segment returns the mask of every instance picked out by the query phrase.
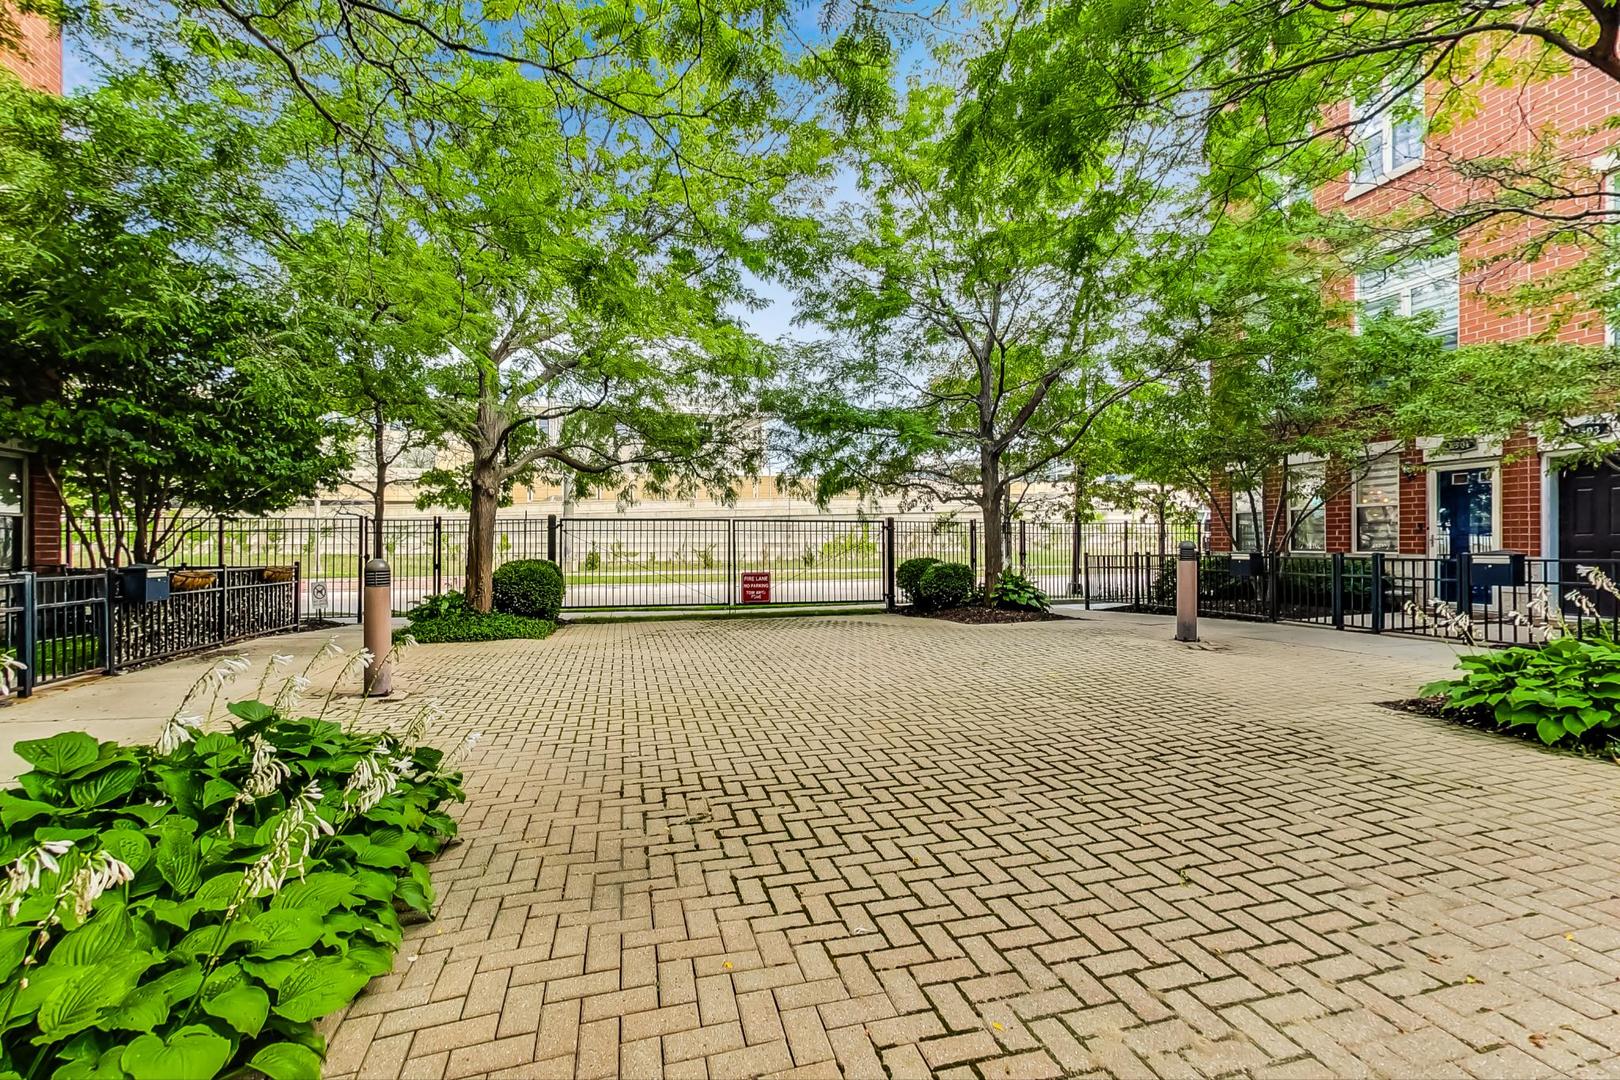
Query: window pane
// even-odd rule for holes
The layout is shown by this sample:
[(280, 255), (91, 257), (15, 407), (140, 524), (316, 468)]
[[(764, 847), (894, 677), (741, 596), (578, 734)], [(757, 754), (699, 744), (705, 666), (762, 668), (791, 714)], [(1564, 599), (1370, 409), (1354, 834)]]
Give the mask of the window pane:
[(1236, 551), (1253, 552), (1259, 550), (1258, 533), (1256, 515), (1252, 513), (1240, 513), (1234, 516), (1234, 547)]
[(1375, 118), (1371, 121), (1358, 124), (1356, 130), (1356, 146), (1357, 160), (1355, 177), (1356, 183), (1367, 184), (1374, 183), (1385, 174), (1384, 153), (1384, 130), (1381, 118)]
[(0, 514), (22, 515), (23, 511), (23, 458), (7, 455), (0, 455)]
[(1356, 535), (1355, 550), (1369, 552), (1395, 552), (1398, 547), (1398, 508), (1393, 506), (1357, 507)]
[(1321, 552), (1326, 550), (1325, 532), (1325, 507), (1319, 504), (1313, 509), (1293, 512), (1294, 530), (1291, 545), (1292, 550)]
[(1421, 159), (1423, 151), (1423, 136), (1424, 122), (1421, 90), (1415, 90), (1400, 107), (1394, 110), (1391, 119), (1392, 146), (1391, 151), (1391, 164), (1393, 168)]

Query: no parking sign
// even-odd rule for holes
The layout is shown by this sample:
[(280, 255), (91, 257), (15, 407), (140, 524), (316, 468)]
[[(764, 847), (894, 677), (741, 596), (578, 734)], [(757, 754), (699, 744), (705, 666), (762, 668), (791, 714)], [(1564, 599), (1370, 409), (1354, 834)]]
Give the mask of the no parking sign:
[(741, 573), (741, 602), (746, 604), (753, 603), (769, 603), (771, 598), (771, 575), (767, 570)]

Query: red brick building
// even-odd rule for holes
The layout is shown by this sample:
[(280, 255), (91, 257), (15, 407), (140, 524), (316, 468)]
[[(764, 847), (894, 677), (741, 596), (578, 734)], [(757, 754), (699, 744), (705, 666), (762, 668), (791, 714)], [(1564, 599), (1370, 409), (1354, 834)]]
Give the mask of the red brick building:
[[(27, 452), (27, 447), (9, 447), (0, 443), (0, 572), (25, 566), (47, 566), (63, 562), (61, 527), (62, 507), (60, 495), (37, 457)], [(18, 46), (15, 50), (0, 49), (0, 66), (15, 74), (26, 86), (50, 93), (63, 92), (63, 51), (60, 36), (46, 20), (31, 14), (15, 15), (18, 28)]]
[[(1375, 446), (1372, 467), (1353, 484), (1325, 484), (1326, 502), (1296, 499), (1285, 520), (1303, 519), (1290, 546), (1295, 551), (1385, 552), (1437, 556), (1460, 550), (1505, 550), (1545, 557), (1620, 558), (1620, 475), (1608, 468), (1560, 468), (1561, 449), (1518, 434), (1496, 439), (1445, 439), (1438, 435), (1412, 444)], [(1424, 98), (1443, 91), (1429, 86), (1409, 103), (1355, 115), (1346, 106), (1334, 120), (1349, 122), (1363, 161), (1354, 171), (1316, 190), (1317, 206), (1367, 218), (1385, 215), (1418, 199), (1440, 210), (1465, 204), (1476, 194), (1456, 167), (1461, 162), (1528, 151), (1540, 132), (1559, 131), (1568, 156), (1602, 175), (1620, 167), (1612, 158), (1620, 133), (1604, 125), (1620, 112), (1620, 84), (1588, 67), (1578, 65), (1568, 74), (1518, 87), (1480, 87), (1478, 108), (1438, 132), (1424, 122)], [(1518, 250), (1527, 234), (1497, 223), (1464, 238), (1455, 254), (1359, 275), (1349, 286), (1361, 312), (1434, 313), (1437, 334), (1450, 345), (1516, 341), (1554, 328), (1559, 341), (1602, 347), (1610, 338), (1601, 313), (1579, 312), (1554, 323), (1551, 313), (1502, 310), (1501, 293), (1567, 266), (1582, 253), (1573, 247), (1551, 252), (1534, 264), (1516, 260), (1481, 265), (1495, 255)], [(1255, 547), (1251, 512), (1275, 521), (1281, 478), (1262, 493), (1239, 493), (1232, 508), (1235, 538), (1228, 536), (1221, 514), (1213, 514), (1212, 545), (1217, 551)], [(1322, 463), (1299, 462), (1290, 468), (1322, 469)]]

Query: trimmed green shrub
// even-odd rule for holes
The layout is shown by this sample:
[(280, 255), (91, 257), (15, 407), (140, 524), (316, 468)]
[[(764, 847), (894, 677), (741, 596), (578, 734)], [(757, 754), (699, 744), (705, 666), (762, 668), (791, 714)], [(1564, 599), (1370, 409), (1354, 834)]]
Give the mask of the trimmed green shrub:
[(199, 720), (175, 714), (154, 746), (127, 746), (72, 731), (16, 744), (16, 751), (32, 768), (0, 800), (5, 872), (0, 882), (0, 1075), (46, 1077), (210, 1078), (221, 1075), (318, 1076), (326, 1048), (313, 1022), (346, 1006), (373, 976), (389, 973), (402, 938), (401, 911), (430, 917), (435, 897), (424, 865), (457, 831), (443, 804), (464, 799), (460, 779), (437, 749), (417, 744), (421, 725), (400, 733), (363, 734), (322, 719), (289, 715), (296, 694), (283, 691), (279, 706), (244, 700), (227, 707), (238, 722), (234, 730), (202, 734)]
[(939, 562), (925, 571), (919, 580), (915, 597), (919, 605), (930, 610), (936, 610), (961, 606), (967, 603), (974, 593), (974, 573), (968, 565), (960, 563)]
[(920, 557), (903, 561), (895, 568), (895, 582), (915, 604), (917, 601), (918, 585), (923, 574), (931, 567), (939, 564), (939, 560), (929, 557)]
[(997, 607), (1010, 610), (1047, 611), (1050, 605), (1048, 596), (1021, 571), (1007, 567), (1001, 573), (991, 591), (991, 597)]
[(494, 570), (492, 581), (492, 606), (494, 611), (518, 616), (555, 621), (561, 612), (565, 588), (563, 575), (558, 565), (547, 560), (526, 559), (506, 562)]
[(396, 640), (407, 632), (419, 643), (471, 642), (529, 638), (536, 639), (548, 637), (557, 627), (551, 620), (499, 612), (483, 614), (464, 609), (451, 613), (412, 622), (407, 630), (395, 632)]
[(1532, 729), (1541, 742), (1612, 751), (1620, 739), (1620, 644), (1606, 638), (1587, 639), (1563, 636), (1540, 647), (1518, 647), (1461, 656), (1457, 664), (1465, 673), (1460, 678), (1428, 684), (1419, 691), (1421, 696), (1444, 698), (1444, 710), (1462, 719), (1510, 730)]

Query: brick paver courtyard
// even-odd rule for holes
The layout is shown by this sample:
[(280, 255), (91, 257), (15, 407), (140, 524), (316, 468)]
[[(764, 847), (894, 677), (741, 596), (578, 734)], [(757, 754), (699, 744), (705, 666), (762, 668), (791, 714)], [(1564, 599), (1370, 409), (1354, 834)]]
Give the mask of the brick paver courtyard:
[(378, 980), (332, 1029), (329, 1076), (706, 1076), (1445, 1076), (1620, 1075), (1620, 769), (1377, 707), (1449, 666), (1437, 650), (1363, 654), (1349, 635), (1298, 630), (1289, 645), (1208, 624), (1218, 648), (1175, 646), (1164, 621), (1113, 617), (1040, 625), (972, 627), (897, 617), (580, 625), (543, 642), (426, 647), (409, 657), (409, 681), (450, 706), (452, 731), (487, 733), (470, 764), (462, 843), (438, 859), (439, 920), (411, 929), (397, 974)]

